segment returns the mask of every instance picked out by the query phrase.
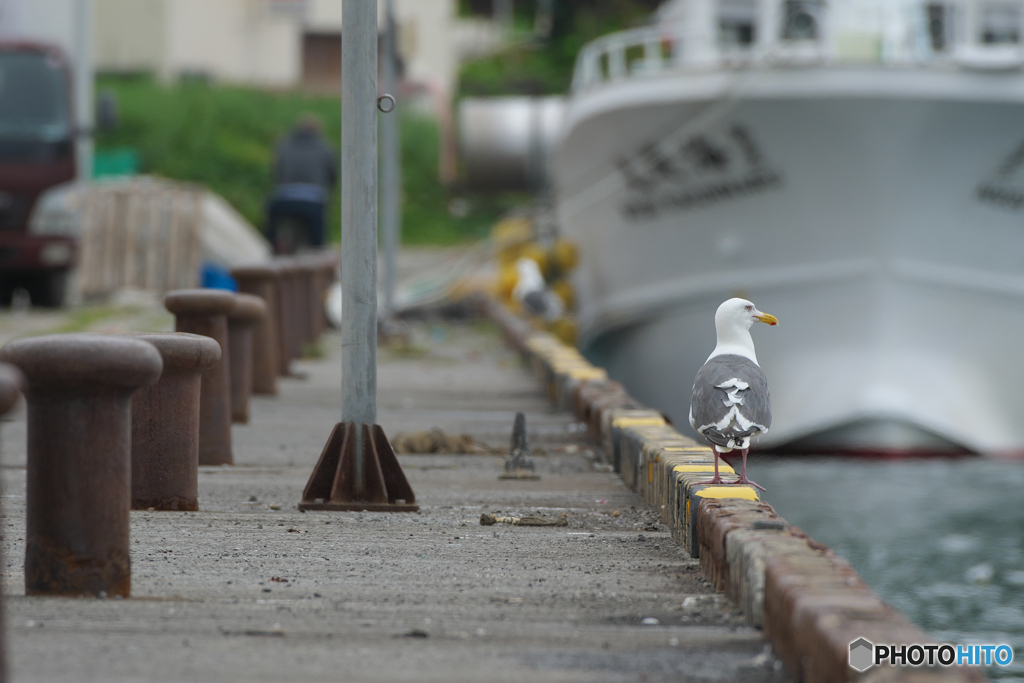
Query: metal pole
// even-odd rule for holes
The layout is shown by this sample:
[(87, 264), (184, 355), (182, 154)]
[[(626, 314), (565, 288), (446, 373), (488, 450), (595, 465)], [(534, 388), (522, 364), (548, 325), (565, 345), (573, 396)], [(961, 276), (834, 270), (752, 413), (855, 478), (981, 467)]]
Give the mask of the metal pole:
[(75, 118), (77, 130), (76, 140), (77, 178), (80, 182), (91, 180), (93, 159), (94, 77), (92, 46), (93, 20), (93, 0), (77, 0), (75, 8), (76, 13), (75, 78)]
[(383, 75), (383, 90), (396, 98), (395, 109), (383, 116), (381, 138), (381, 221), (385, 254), (384, 269), (385, 308), (390, 314), (394, 309), (394, 295), (396, 275), (396, 252), (399, 240), (401, 220), (401, 154), (399, 138), (398, 98), (397, 93), (396, 24), (394, 16), (394, 0), (385, 0), (385, 18), (386, 24)]
[(342, 421), (356, 423), (355, 478), (358, 487), (363, 481), (363, 424), (375, 424), (376, 416), (377, 220), (377, 82), (377, 0), (345, 0), (342, 5), (343, 23), (342, 54), (342, 272), (343, 309), (342, 328)]

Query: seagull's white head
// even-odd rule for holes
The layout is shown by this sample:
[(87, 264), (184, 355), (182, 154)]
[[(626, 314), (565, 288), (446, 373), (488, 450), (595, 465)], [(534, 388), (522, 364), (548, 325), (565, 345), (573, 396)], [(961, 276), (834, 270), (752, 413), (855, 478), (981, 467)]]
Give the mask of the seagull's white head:
[(757, 363), (754, 347), (749, 331), (754, 322), (762, 322), (773, 326), (778, 324), (778, 320), (774, 316), (759, 311), (752, 302), (739, 298), (733, 298), (721, 303), (716, 312), (715, 319), (717, 338), (717, 345), (711, 357), (728, 354), (734, 354), (744, 356)]
[(747, 300), (739, 298), (732, 298), (722, 303), (718, 308), (715, 316), (716, 330), (722, 330), (723, 326), (739, 328), (749, 330), (754, 322), (762, 322), (773, 326), (778, 324), (778, 320), (773, 316), (757, 310), (753, 303)]

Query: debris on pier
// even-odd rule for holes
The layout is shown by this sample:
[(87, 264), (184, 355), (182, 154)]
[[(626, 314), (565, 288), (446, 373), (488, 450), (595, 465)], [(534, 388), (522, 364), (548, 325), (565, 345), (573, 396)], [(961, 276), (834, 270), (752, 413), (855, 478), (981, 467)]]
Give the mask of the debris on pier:
[(396, 434), (392, 441), (395, 452), (401, 454), (490, 454), (497, 451), (475, 440), (472, 436), (467, 434), (451, 435), (435, 427), (429, 430), (420, 430)]
[(561, 527), (568, 526), (568, 522), (566, 513), (562, 513), (557, 519), (550, 519), (534, 516), (525, 516), (521, 517), (509, 516), (504, 517), (490, 515), (486, 513), (482, 513), (480, 519), (480, 525), (485, 526), (491, 526), (497, 524), (508, 524), (516, 526), (552, 526)]

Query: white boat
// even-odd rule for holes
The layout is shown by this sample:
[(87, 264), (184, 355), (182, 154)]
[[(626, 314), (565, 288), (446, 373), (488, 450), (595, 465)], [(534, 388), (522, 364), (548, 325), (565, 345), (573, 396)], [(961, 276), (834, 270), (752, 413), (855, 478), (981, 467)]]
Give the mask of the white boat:
[(553, 170), (559, 226), (582, 249), (577, 287), (582, 348), (642, 401), (685, 425), (692, 380), (715, 343), (713, 314), (720, 301), (739, 294), (781, 319), (778, 328), (753, 329), (758, 358), (771, 383), (774, 423), (760, 447), (819, 450), (1024, 453), (1024, 285), (1024, 3), (1019, 0), (827, 0), (679, 0), (664, 6), (658, 24), (600, 38), (581, 50)]

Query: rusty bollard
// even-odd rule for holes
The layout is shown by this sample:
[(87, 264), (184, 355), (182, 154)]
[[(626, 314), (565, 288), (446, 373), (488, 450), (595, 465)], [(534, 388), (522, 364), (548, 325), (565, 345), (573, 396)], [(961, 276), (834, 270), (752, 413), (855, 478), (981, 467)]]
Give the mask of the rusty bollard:
[(279, 260), (282, 275), (280, 279), (281, 286), (279, 290), (282, 332), (288, 365), (287, 372), (291, 376), (290, 361), (302, 357), (305, 341), (305, 326), (304, 319), (307, 312), (304, 306), (305, 294), (303, 283), (303, 268), (295, 257)]
[(165, 307), (176, 316), (175, 330), (210, 337), (218, 343), (222, 351), (221, 359), (202, 374), (201, 387), (199, 449), (199, 465), (220, 465), (233, 463), (231, 441), (230, 363), (228, 341), (227, 314), (234, 308), (236, 295), (225, 290), (207, 289), (189, 289), (169, 292), (165, 297)]
[(249, 397), (252, 392), (253, 376), (253, 331), (267, 316), (267, 307), (262, 299), (256, 296), (247, 294), (237, 294), (234, 309), (228, 315), (229, 357), (230, 363), (231, 407), (233, 422), (245, 424), (249, 423)]
[(290, 362), (294, 357), (294, 337), (295, 313), (293, 307), (293, 266), (290, 259), (278, 258), (274, 261), (279, 275), (276, 281), (276, 316), (278, 348), (278, 363), (277, 370), (279, 376), (291, 376)]
[(130, 505), (131, 395), (138, 389), (152, 384), (161, 375), (162, 363), (159, 352), (149, 343), (124, 337), (72, 334), (14, 340), (0, 351), (0, 359), (18, 366), (27, 377), (27, 520), (25, 578), (27, 595), (130, 595), (129, 512)]
[(304, 334), (307, 345), (314, 344), (319, 340), (317, 311), (318, 301), (320, 301), (319, 288), (319, 281), (318, 254), (308, 254), (302, 259), (303, 279), (303, 301), (305, 312), (303, 317), (304, 327)]
[(198, 468), (201, 374), (221, 359), (221, 350), (217, 342), (208, 337), (184, 333), (135, 333), (127, 336), (150, 343), (159, 351), (163, 361), (163, 371), (157, 383), (135, 393), (132, 400), (131, 493), (131, 509), (181, 510), (197, 511)]
[(326, 292), (334, 278), (334, 271), (336, 267), (336, 258), (332, 253), (325, 252), (307, 256), (306, 264), (309, 270), (308, 282), (308, 299), (309, 315), (308, 320), (310, 343), (316, 343), (321, 337), (327, 326), (326, 316), (324, 308)]
[(270, 264), (233, 268), (231, 274), (238, 284), (240, 292), (260, 297), (266, 305), (267, 315), (252, 328), (252, 393), (258, 395), (277, 395), (278, 358), (277, 354), (278, 342), (276, 283), (279, 276), (278, 269)]
[(319, 290), (319, 272), (315, 255), (309, 255), (299, 260), (299, 269), (300, 275), (299, 286), (302, 303), (302, 334), (305, 345), (315, 344), (319, 338), (319, 333), (317, 329), (318, 315), (317, 308), (322, 305)]
[(14, 408), (20, 396), (25, 383), (24, 377), (20, 370), (15, 366), (5, 363), (0, 363), (0, 416), (4, 415)]
[(307, 293), (306, 282), (306, 276), (307, 272), (298, 258), (292, 258), (289, 267), (290, 280), (288, 288), (289, 303), (291, 316), (289, 333), (290, 345), (290, 355), (292, 359), (302, 358), (304, 354), (304, 348), (308, 340), (306, 319), (308, 315), (308, 308), (305, 302)]

